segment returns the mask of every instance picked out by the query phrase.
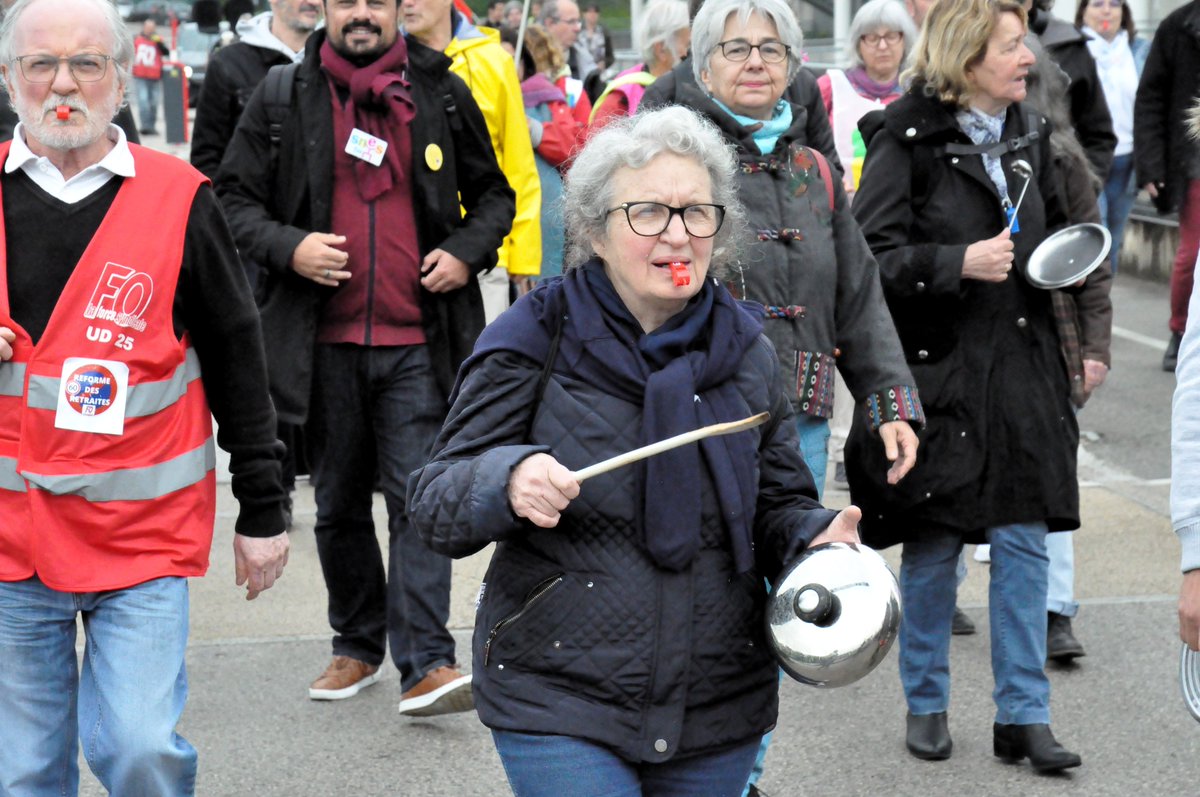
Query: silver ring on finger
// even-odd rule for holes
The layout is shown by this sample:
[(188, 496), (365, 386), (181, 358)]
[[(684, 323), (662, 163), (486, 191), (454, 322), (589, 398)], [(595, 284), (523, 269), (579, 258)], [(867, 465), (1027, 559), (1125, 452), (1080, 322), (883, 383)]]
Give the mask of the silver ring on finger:
[(325, 279), (330, 279), (331, 275), (331, 269), (327, 268), (326, 268), (323, 275)]

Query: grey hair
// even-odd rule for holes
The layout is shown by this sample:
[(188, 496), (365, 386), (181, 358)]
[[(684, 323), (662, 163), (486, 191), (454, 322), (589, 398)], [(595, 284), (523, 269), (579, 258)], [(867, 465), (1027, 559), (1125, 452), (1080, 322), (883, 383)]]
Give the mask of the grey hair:
[(561, 18), (559, 7), (565, 1), (575, 2), (575, 0), (545, 0), (542, 6), (540, 20), (541, 24), (546, 25), (546, 23), (560, 20)]
[(890, 31), (899, 31), (903, 37), (903, 51), (900, 63), (905, 63), (918, 38), (918, 31), (904, 5), (898, 0), (868, 0), (853, 17), (847, 36), (847, 53), (853, 64), (860, 67), (864, 65), (859, 49), (860, 40), (863, 35), (881, 28)]
[(716, 236), (709, 273), (712, 277), (723, 278), (737, 258), (739, 245), (748, 229), (744, 210), (737, 196), (737, 158), (716, 127), (704, 117), (683, 106), (668, 106), (660, 109), (614, 120), (592, 136), (577, 156), (566, 177), (563, 199), (563, 209), (568, 247), (565, 263), (568, 268), (578, 266), (595, 254), (591, 246), (592, 239), (604, 240), (607, 236), (608, 211), (614, 204), (612, 177), (620, 168), (641, 169), (661, 154), (675, 154), (693, 159), (705, 168), (711, 180), (713, 203), (725, 206), (725, 221)]
[(790, 48), (787, 77), (789, 83), (800, 69), (803, 46), (803, 32), (789, 3), (784, 0), (706, 0), (693, 20), (692, 37), (693, 70), (697, 83), (703, 87), (702, 72), (708, 70), (712, 56), (723, 34), (726, 23), (731, 14), (737, 13), (739, 22), (744, 25), (754, 13), (772, 22), (777, 29), (780, 41)]
[[(110, 0), (77, 0), (83, 3), (89, 3), (102, 12), (111, 35), (112, 50), (109, 54), (112, 58), (119, 85), (128, 86), (129, 70), (134, 53), (133, 39), (114, 2)], [(8, 65), (20, 54), (15, 52), (15, 36), (17, 25), (27, 9), (41, 0), (19, 0), (4, 12), (0, 27), (0, 63)]]
[(678, 62), (686, 53), (676, 52), (675, 37), (677, 32), (689, 27), (688, 9), (685, 0), (654, 0), (644, 11), (639, 21), (638, 32), (643, 62), (648, 65), (654, 60), (654, 46), (659, 43), (664, 44)]

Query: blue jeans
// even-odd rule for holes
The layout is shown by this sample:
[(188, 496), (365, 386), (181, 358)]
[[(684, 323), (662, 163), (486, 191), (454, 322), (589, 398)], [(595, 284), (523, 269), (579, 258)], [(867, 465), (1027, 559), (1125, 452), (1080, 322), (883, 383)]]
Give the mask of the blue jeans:
[(819, 501), (823, 496), (827, 472), (828, 444), (830, 436), (830, 428), (828, 419), (804, 414), (796, 414), (796, 425), (800, 440), (800, 451), (814, 479)]
[(139, 128), (142, 133), (156, 128), (158, 106), (161, 80), (150, 80), (137, 78), (133, 81), (135, 85), (139, 120)]
[[(329, 622), (334, 631), (333, 652), (375, 665), (382, 663), (387, 646), (401, 675), (402, 689), (408, 690), (436, 667), (455, 664), (455, 642), (448, 630), (451, 560), (430, 550), (409, 525), (405, 504), (408, 475), (425, 464), (445, 414), (445, 401), (436, 384), (426, 345), (382, 347), (318, 344), (314, 356), (313, 395), (308, 429), (314, 457), (312, 478), (317, 506), (316, 543), (327, 589)], [(377, 473), (388, 513), (389, 547), (387, 571), (376, 538), (372, 514), (373, 490)]]
[(1113, 274), (1117, 273), (1119, 257), (1124, 228), (1136, 198), (1137, 189), (1134, 183), (1134, 164), (1133, 153), (1115, 156), (1101, 193), (1098, 199), (1100, 217), (1104, 225), (1110, 232), (1112, 239), (1110, 254), (1110, 261)]
[[(989, 609), (996, 722), (1011, 724), (1049, 723), (1049, 683), (1044, 671), (1047, 626), (1046, 607), (1047, 572), (1046, 525), (1040, 522), (993, 527), (986, 531), (991, 550)], [(900, 583), (904, 615), (900, 631), (900, 677), (910, 712), (917, 716), (947, 711), (950, 694), (949, 656), (952, 618), (956, 594), (956, 567), (963, 539), (955, 534), (932, 534), (903, 544)]]
[(1073, 617), (1078, 613), (1079, 604), (1074, 599), (1073, 585), (1074, 579), (1073, 531), (1048, 533), (1046, 537), (1046, 545), (1049, 562), (1048, 575), (1047, 610), (1068, 617)]
[[(77, 794), (79, 781), (78, 756), (79, 744), (92, 771), (109, 792), (116, 795), (193, 795), (198, 758), (195, 749), (174, 731), (186, 701), (187, 683), (184, 659), (188, 632), (188, 588), (185, 578), (161, 578), (120, 590), (71, 594), (50, 589), (35, 577), (20, 582), (0, 582), (0, 794), (29, 796)], [(77, 615), (81, 615), (86, 639), (81, 672), (75, 650)]]
[(662, 763), (630, 763), (604, 746), (575, 737), (531, 734), (492, 730), (493, 739), (515, 797), (697, 797), (740, 797), (759, 745), (758, 739), (717, 753), (672, 760)]

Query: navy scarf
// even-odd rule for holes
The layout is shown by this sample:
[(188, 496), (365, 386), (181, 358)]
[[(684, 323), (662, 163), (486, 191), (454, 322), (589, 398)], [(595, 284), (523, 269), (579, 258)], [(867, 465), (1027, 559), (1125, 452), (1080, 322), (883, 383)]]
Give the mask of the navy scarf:
[[(543, 361), (549, 356), (551, 340), (561, 323), (561, 338), (554, 368), (642, 408), (641, 441), (644, 445), (709, 424), (738, 420), (746, 414), (745, 402), (733, 381), (746, 353), (763, 331), (760, 319), (737, 302), (714, 279), (708, 279), (686, 308), (650, 334), (645, 334), (612, 287), (599, 260), (592, 260), (561, 277), (545, 281), (484, 330), (459, 376), (492, 352), (508, 350)], [(708, 439), (661, 454), (636, 465), (643, 473), (642, 535), (644, 547), (657, 566), (677, 572), (688, 566), (701, 544), (701, 490), (706, 481), (715, 487), (724, 525), (729, 532), (736, 570), (745, 573), (753, 568), (752, 525), (758, 489), (754, 479), (757, 460), (756, 435), (740, 433)]]

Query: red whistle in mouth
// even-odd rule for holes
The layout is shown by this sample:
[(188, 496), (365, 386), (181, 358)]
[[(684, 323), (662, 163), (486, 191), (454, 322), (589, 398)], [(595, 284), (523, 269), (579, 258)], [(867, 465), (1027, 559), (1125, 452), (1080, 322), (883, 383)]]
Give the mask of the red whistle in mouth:
[(67, 120), (70, 116), (71, 108), (66, 105), (58, 105), (56, 108), (56, 116), (58, 120)]
[(686, 266), (683, 262), (675, 261), (669, 264), (670, 269), (675, 286), (682, 287), (690, 285), (691, 278)]
[(1106, 20), (1105, 19), (1102, 23), (1102, 28), (1105, 32), (1106, 31), (1111, 27), (1111, 25), (1110, 21)]

